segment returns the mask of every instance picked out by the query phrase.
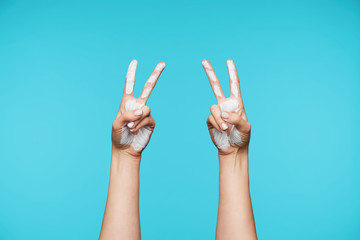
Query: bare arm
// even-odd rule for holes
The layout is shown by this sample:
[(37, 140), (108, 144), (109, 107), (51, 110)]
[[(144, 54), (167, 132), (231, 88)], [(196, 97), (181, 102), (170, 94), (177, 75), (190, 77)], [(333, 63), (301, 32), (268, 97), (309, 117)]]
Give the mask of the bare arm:
[(112, 155), (110, 173), (110, 177), (108, 195), (104, 217), (101, 232), (100, 239), (140, 239), (139, 201), (139, 175), (140, 157), (136, 157), (127, 155), (115, 148), (112, 148)]
[(218, 103), (210, 108), (211, 113), (207, 121), (210, 135), (219, 152), (219, 203), (216, 236), (216, 240), (249, 239), (257, 239), (249, 189), (248, 158), (248, 148), (250, 139), (251, 125), (247, 120), (241, 95), (239, 79), (235, 65), (232, 60), (228, 60), (227, 63), (230, 79), (231, 97), (225, 98), (218, 79), (209, 61), (204, 59), (203, 64)]
[(247, 149), (225, 156), (219, 156), (220, 167), (219, 178), (219, 202), (217, 226), (216, 237), (217, 240), (230, 239), (257, 239), (256, 236), (255, 224), (253, 214), (249, 189), (248, 160), (248, 150)]
[(139, 171), (141, 156), (142, 152), (149, 142), (155, 126), (155, 122), (150, 113), (150, 108), (145, 104), (166, 64), (162, 62), (158, 64), (148, 80), (139, 98), (134, 98), (133, 93), (135, 78), (135, 74), (137, 66), (137, 61), (133, 60), (130, 64), (127, 75), (123, 97), (120, 106), (119, 110), (113, 123), (112, 132), (112, 152), (108, 196), (100, 236), (101, 240), (113, 239), (130, 240), (138, 240), (141, 238), (139, 213)]

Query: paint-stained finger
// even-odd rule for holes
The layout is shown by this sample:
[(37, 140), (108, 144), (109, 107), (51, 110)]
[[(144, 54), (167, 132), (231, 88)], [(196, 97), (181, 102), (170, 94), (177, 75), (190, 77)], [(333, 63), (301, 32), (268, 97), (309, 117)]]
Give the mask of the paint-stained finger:
[(150, 76), (145, 85), (140, 96), (139, 101), (140, 101), (145, 105), (152, 91), (155, 86), (160, 75), (164, 69), (166, 65), (165, 62), (159, 62)]
[(215, 73), (213, 68), (208, 60), (207, 61), (206, 59), (202, 61), (202, 64), (207, 75), (212, 88), (218, 103), (225, 98), (219, 81)]
[(132, 60), (129, 65), (127, 74), (125, 84), (124, 95), (133, 95), (134, 89), (135, 77), (137, 66), (137, 60)]
[(211, 114), (214, 118), (220, 128), (224, 131), (226, 131), (229, 127), (227, 123), (221, 118), (221, 111), (219, 106), (217, 105), (212, 105), (210, 109), (211, 113)]
[(126, 125), (131, 129), (135, 129), (136, 127), (139, 123), (140, 122), (145, 118), (149, 116), (151, 112), (150, 108), (148, 106), (144, 106), (138, 110), (142, 112), (140, 113), (142, 113), (140, 118), (139, 118), (135, 121), (130, 122)]
[(231, 96), (233, 96), (237, 98), (239, 102), (240, 108), (243, 108), (243, 103), (241, 95), (239, 79), (237, 70), (234, 62), (232, 59), (228, 59), (226, 63), (227, 63), (227, 65), (229, 76), (230, 86), (231, 92)]

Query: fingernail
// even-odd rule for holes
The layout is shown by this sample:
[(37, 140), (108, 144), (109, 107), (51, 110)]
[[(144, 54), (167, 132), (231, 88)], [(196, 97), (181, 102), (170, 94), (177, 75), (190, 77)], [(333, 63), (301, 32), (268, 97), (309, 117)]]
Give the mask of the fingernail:
[(129, 128), (130, 132), (132, 132), (136, 129), (130, 129)]
[(227, 124), (226, 123), (222, 123), (222, 129), (225, 130), (228, 128)]
[(133, 113), (138, 116), (142, 115), (142, 113), (143, 113), (141, 109), (138, 110)]
[(225, 112), (221, 112), (221, 117), (224, 118), (229, 118), (229, 114)]
[(134, 126), (134, 122), (131, 122), (127, 124), (128, 128), (132, 128)]

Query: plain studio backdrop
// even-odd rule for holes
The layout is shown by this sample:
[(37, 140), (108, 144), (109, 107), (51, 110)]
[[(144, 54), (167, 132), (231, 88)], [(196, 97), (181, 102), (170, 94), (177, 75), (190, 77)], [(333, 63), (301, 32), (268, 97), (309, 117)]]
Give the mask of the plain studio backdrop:
[(201, 64), (202, 59), (209, 59), (217, 73), (226, 96), (230, 94), (226, 62), (228, 58), (234, 59), (239, 72), (241, 89), (247, 115), (252, 126), (250, 149), (250, 185), (258, 239), (360, 239), (360, 156), (359, 152), (360, 118), (360, 2), (355, 0), (311, 1), (101, 1), (22, 1), (1, 0), (0, 8), (0, 239), (97, 239), (99, 234), (107, 195), (111, 150), (111, 124), (117, 112), (122, 95), (128, 64), (133, 58), (139, 61), (135, 85), (135, 97), (139, 94), (151, 72), (159, 61), (165, 61), (167, 65), (148, 101), (157, 125), (151, 141), (143, 154), (140, 173), (140, 214), (143, 239), (214, 239), (218, 199), (218, 166), (217, 151), (210, 139), (205, 122), (211, 105), (216, 101)]

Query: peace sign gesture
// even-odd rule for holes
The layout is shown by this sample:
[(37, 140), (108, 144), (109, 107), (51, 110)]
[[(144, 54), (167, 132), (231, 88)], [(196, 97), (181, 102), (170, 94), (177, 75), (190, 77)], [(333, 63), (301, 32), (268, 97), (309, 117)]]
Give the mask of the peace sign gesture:
[(152, 133), (155, 126), (155, 122), (150, 113), (150, 108), (145, 105), (160, 75), (165, 67), (165, 62), (159, 62), (147, 81), (139, 98), (135, 98), (133, 94), (134, 93), (135, 75), (137, 67), (137, 61), (133, 60), (130, 64), (127, 73), (123, 96), (119, 110), (113, 123), (112, 132), (112, 141), (114, 147), (128, 151), (132, 155), (139, 156), (149, 141)]
[(249, 143), (251, 126), (247, 120), (241, 95), (238, 74), (233, 60), (228, 59), (227, 62), (227, 66), (229, 74), (231, 94), (230, 98), (226, 98), (223, 93), (220, 83), (209, 61), (203, 59), (202, 64), (205, 70), (218, 103), (216, 105), (212, 105), (210, 109), (211, 113), (207, 120), (207, 124), (212, 140), (222, 154), (229, 154), (240, 148), (247, 148)]

